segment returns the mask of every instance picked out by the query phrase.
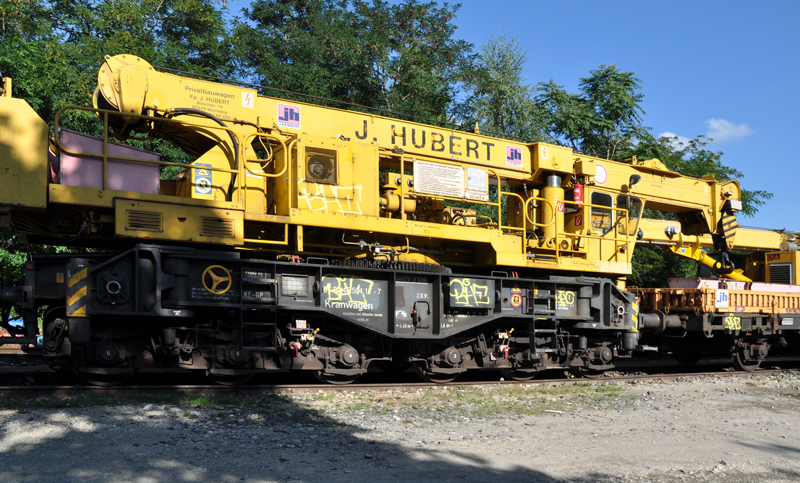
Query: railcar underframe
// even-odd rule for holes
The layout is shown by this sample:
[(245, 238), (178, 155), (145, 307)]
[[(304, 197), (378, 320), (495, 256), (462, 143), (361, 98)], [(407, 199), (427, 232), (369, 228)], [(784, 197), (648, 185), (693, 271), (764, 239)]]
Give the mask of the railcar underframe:
[[(448, 381), (467, 369), (500, 369), (513, 378), (527, 378), (546, 368), (573, 366), (595, 371), (610, 367), (614, 357), (629, 357), (637, 344), (635, 294), (620, 291), (608, 278), (552, 276), (539, 279), (514, 277), (505, 272), (459, 275), (439, 265), (388, 261), (308, 259), (282, 262), (243, 258), (242, 253), (199, 250), (194, 248), (140, 245), (119, 254), (43, 255), (26, 264), (26, 284), (15, 293), (49, 307), (44, 316), (44, 355), (51, 365), (72, 368), (92, 383), (117, 383), (144, 367), (176, 367), (202, 371), (221, 381), (236, 381), (262, 371), (306, 370), (329, 382), (350, 382), (376, 363), (389, 370), (411, 366), (429, 380)], [(35, 317), (36, 306), (28, 302), (25, 317)]]

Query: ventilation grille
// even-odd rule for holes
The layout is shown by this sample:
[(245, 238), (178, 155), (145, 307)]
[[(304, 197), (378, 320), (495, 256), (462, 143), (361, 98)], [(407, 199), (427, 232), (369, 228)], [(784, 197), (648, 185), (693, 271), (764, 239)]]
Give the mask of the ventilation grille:
[(205, 236), (223, 238), (235, 238), (235, 220), (206, 217), (201, 217), (201, 230), (200, 235)]
[(770, 276), (770, 283), (785, 284), (792, 284), (792, 268), (791, 264), (782, 264), (769, 264)]
[(142, 231), (163, 232), (163, 214), (159, 212), (138, 211), (130, 210), (126, 210), (126, 230)]

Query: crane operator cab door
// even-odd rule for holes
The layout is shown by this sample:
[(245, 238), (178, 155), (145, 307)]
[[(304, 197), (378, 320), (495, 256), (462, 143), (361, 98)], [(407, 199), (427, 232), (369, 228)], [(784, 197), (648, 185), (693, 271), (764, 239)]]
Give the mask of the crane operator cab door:
[[(377, 148), (373, 145), (344, 141), (337, 139), (302, 135), (298, 141), (297, 160), (293, 177), (296, 181), (296, 194), (295, 207), (301, 210), (307, 210), (314, 213), (374, 216), (378, 215), (379, 200), (378, 165)], [(340, 224), (344, 225), (346, 221), (342, 219)]]
[(616, 226), (618, 236), (626, 241), (623, 249), (628, 253), (628, 258), (632, 260), (632, 255), (636, 241), (639, 237), (639, 230), (638, 225), (643, 212), (643, 202), (641, 199), (627, 195), (619, 195), (617, 198), (617, 207), (626, 209), (623, 211), (617, 211), (618, 215)]

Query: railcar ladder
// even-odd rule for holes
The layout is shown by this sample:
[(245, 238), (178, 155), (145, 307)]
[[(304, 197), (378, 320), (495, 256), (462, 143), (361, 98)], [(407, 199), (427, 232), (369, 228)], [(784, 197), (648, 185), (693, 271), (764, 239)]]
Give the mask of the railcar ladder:
[[(545, 290), (540, 289), (534, 290), (532, 309), (533, 320), (530, 324), (530, 344), (532, 353), (551, 353), (558, 352), (556, 310), (555, 303), (556, 299), (555, 290), (555, 284), (549, 284)], [(550, 341), (550, 347), (539, 347), (537, 344), (537, 336), (542, 336), (549, 337)]]
[(277, 345), (269, 347), (251, 346), (244, 346), (242, 341), (244, 329), (245, 327), (249, 327), (263, 329), (267, 329), (277, 327), (275, 322), (250, 321), (248, 322), (242, 321), (241, 324), (242, 328), (239, 332), (240, 336), (240, 344), (245, 351), (266, 352), (277, 352)]

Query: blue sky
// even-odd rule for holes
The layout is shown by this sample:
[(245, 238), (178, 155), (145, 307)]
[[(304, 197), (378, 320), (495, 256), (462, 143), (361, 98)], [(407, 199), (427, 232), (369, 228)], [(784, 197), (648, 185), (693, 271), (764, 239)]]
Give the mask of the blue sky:
[[(800, 110), (800, 1), (789, 1), (587, 1), (464, 0), (454, 22), (459, 27), (455, 35), (478, 46), (494, 36), (516, 37), (529, 54), (524, 76), (530, 84), (551, 80), (576, 93), (579, 80), (601, 64), (616, 64), (621, 70), (632, 71), (642, 80), (644, 122), (656, 134), (667, 133), (689, 139), (701, 134), (715, 138), (709, 149), (724, 152), (723, 163), (742, 171), (742, 188), (772, 192), (773, 196), (753, 218), (740, 217), (742, 225), (800, 231), (800, 205), (797, 201), (800, 190), (800, 154), (797, 146)], [(233, 0), (229, 6), (234, 16), (250, 0)]]

